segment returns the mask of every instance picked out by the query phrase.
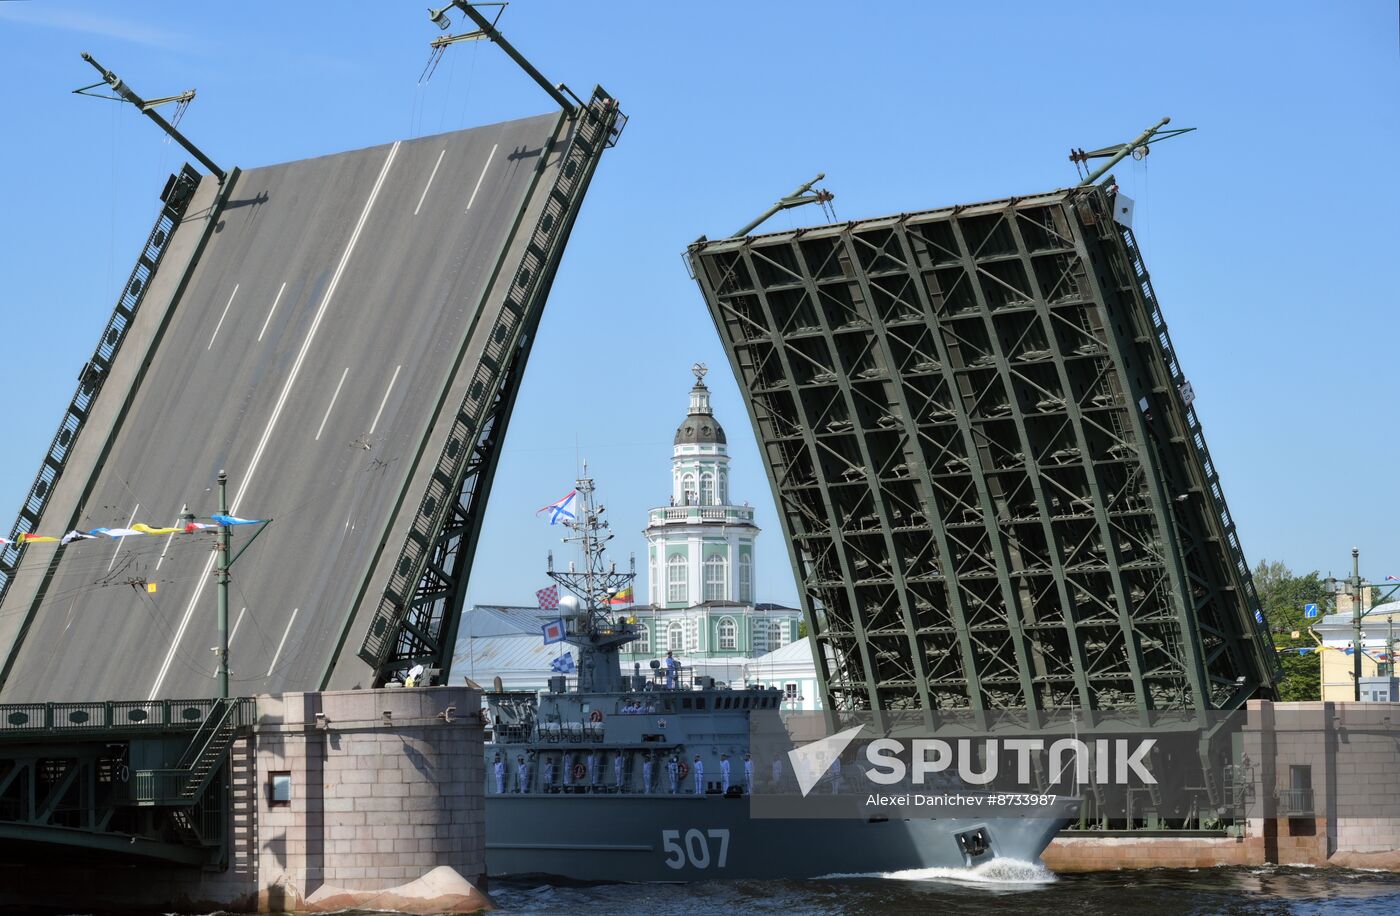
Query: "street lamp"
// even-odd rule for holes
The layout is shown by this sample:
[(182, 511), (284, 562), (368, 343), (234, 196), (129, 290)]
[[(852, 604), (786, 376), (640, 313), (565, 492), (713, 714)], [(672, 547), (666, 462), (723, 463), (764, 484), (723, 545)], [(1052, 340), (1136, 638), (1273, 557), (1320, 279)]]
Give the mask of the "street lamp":
[[(218, 521), (216, 541), (217, 561), (216, 581), (217, 585), (217, 623), (220, 643), (216, 649), (219, 656), (218, 674), (220, 698), (229, 699), (229, 660), (228, 589), (230, 578), (229, 571), (232, 565), (266, 528), (266, 524), (261, 525), (236, 556), (230, 557), (231, 532), (224, 520), (214, 519)], [(220, 516), (228, 516), (229, 511), (227, 500), (227, 472), (221, 469), (218, 474), (218, 511)], [(187, 526), (195, 522), (195, 517), (186, 505), (180, 516), (181, 525)]]
[(575, 105), (556, 87), (549, 82), (519, 51), (514, 48), (495, 27), (495, 23), (487, 19), (480, 11), (480, 7), (497, 7), (497, 20), (507, 3), (503, 2), (469, 2), (465, 0), (454, 0), (441, 8), (428, 10), (430, 22), (441, 30), (447, 30), (451, 25), (448, 11), (455, 8), (465, 14), (477, 27), (478, 32), (470, 34), (470, 38), (485, 37), (495, 43), (570, 115), (574, 113)]
[(1363, 641), (1365, 636), (1362, 630), (1363, 612), (1363, 599), (1366, 589), (1373, 587), (1371, 583), (1364, 581), (1359, 572), (1359, 547), (1351, 550), (1353, 570), (1352, 575), (1340, 581), (1330, 576), (1324, 580), (1325, 586), (1335, 594), (1346, 593), (1352, 600), (1353, 661), (1354, 700), (1361, 701), (1362, 658), (1364, 653)]

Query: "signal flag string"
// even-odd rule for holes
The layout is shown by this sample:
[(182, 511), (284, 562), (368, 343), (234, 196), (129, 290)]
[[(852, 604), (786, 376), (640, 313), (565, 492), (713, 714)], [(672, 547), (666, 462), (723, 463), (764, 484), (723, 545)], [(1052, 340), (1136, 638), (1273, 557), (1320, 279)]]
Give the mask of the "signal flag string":
[(214, 523), (192, 522), (180, 527), (154, 527), (141, 523), (134, 524), (127, 528), (113, 528), (101, 527), (83, 531), (75, 529), (60, 537), (31, 533), (20, 533), (12, 539), (0, 538), (0, 546), (21, 545), (36, 543), (57, 543), (63, 546), (86, 540), (115, 539), (138, 536), (160, 536), (180, 534), (192, 534), (221, 527), (252, 524), (265, 524), (272, 520), (245, 519), (227, 515), (216, 514), (211, 517)]

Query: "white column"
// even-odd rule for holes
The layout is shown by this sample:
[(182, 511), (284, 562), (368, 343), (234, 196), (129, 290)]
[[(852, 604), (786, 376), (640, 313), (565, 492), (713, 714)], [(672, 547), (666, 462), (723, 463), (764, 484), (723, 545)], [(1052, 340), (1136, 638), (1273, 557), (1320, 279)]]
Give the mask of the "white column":
[(689, 604), (700, 604), (703, 600), (703, 539), (700, 533), (691, 533), (689, 539), (690, 550), (689, 555), (690, 581)]

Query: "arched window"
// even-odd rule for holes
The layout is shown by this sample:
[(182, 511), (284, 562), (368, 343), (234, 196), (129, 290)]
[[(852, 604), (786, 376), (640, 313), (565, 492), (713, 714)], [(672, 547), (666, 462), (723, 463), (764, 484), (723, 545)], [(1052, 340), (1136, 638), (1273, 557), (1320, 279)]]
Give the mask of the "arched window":
[(766, 653), (770, 648), (768, 644), (768, 628), (767, 623), (761, 620), (754, 620), (751, 629), (751, 650), (754, 655), (760, 655)]
[(770, 651), (783, 647), (788, 643), (787, 635), (789, 629), (784, 622), (778, 621), (771, 621), (769, 624), (769, 647)]
[(679, 602), (684, 603), (688, 601), (688, 563), (686, 557), (681, 555), (673, 555), (667, 559), (667, 603), (674, 603)]
[(723, 650), (737, 650), (737, 626), (734, 618), (726, 616), (720, 619), (717, 629), (718, 635), (718, 649)]
[(688, 473), (682, 477), (682, 499), (681, 504), (685, 506), (696, 505), (695, 475)]
[(721, 470), (718, 475), (717, 500), (718, 505), (727, 505), (727, 471)]
[(726, 599), (726, 562), (723, 556), (716, 555), (705, 559), (703, 566), (704, 577), (703, 592), (705, 601), (722, 600)]
[(682, 652), (685, 650), (686, 634), (684, 625), (680, 621), (676, 621), (669, 624), (667, 631), (668, 649), (674, 652)]
[(752, 558), (750, 553), (742, 553), (739, 560), (739, 601), (746, 603), (752, 603)]
[(705, 506), (710, 506), (715, 504), (715, 479), (713, 474), (709, 473), (703, 473), (700, 478), (700, 505)]
[(649, 563), (649, 575), (648, 579), (649, 591), (648, 599), (649, 603), (654, 605), (659, 603), (660, 581), (656, 559), (653, 553)]
[(649, 627), (645, 624), (637, 624), (638, 639), (634, 643), (635, 647), (633, 651), (644, 655), (651, 653), (651, 639)]

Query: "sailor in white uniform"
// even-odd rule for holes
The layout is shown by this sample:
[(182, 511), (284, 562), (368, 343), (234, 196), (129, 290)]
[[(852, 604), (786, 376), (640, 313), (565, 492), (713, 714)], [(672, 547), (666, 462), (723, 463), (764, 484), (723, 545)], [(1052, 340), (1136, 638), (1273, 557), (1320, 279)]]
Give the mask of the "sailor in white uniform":
[(727, 754), (721, 754), (720, 766), (722, 789), (723, 793), (727, 794), (730, 786), (731, 765)]
[(529, 767), (523, 755), (517, 757), (517, 793), (524, 793), (528, 791), (529, 781)]
[(667, 766), (669, 781), (670, 794), (676, 794), (679, 790), (679, 764), (676, 757), (672, 756), (669, 760)]
[(753, 791), (754, 777), (753, 764), (750, 753), (745, 753), (743, 763), (744, 773), (745, 793), (751, 795)]
[(555, 770), (555, 764), (552, 757), (545, 760), (543, 771), (543, 790), (547, 792), (552, 791), (554, 782)]
[(704, 769), (700, 754), (696, 754), (693, 759), (692, 766), (694, 781), (694, 794), (700, 795), (704, 793)]
[(650, 794), (653, 788), (654, 764), (653, 759), (649, 753), (644, 759), (643, 766), (643, 793)]
[(493, 767), (493, 773), (495, 781), (497, 794), (505, 794), (505, 783), (506, 777), (505, 765), (498, 753), (494, 758)]
[(622, 791), (624, 775), (624, 756), (621, 751), (615, 756), (613, 764), (615, 779), (615, 784), (619, 792)]

